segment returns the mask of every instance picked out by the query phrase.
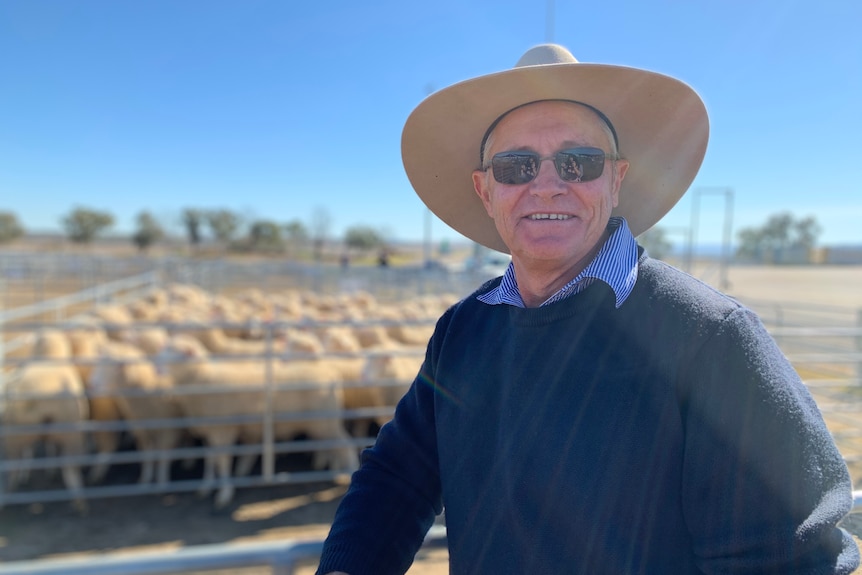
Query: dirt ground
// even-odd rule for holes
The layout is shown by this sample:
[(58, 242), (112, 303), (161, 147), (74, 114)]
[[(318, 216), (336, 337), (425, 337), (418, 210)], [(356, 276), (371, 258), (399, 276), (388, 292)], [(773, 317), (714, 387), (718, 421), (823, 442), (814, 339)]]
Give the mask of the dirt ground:
[(345, 487), (328, 484), (292, 485), (238, 490), (234, 503), (224, 511), (215, 511), (210, 499), (201, 499), (194, 493), (98, 499), (89, 500), (87, 514), (80, 514), (67, 502), (10, 506), (0, 511), (0, 557), (4, 562), (41, 557), (68, 557), (80, 554), (153, 550), (233, 541), (270, 540), (324, 536)]
[[(0, 562), (45, 558), (68, 558), (120, 553), (151, 553), (191, 546), (221, 543), (239, 544), (253, 542), (324, 538), (346, 487), (328, 483), (238, 489), (234, 502), (225, 511), (214, 511), (210, 499), (202, 499), (193, 493), (89, 500), (89, 511), (83, 516), (66, 502), (43, 504), (10, 506), (0, 511)], [(448, 572), (446, 550), (432, 547), (420, 552), (410, 575), (437, 575)], [(272, 571), (263, 567), (217, 571), (217, 574), (267, 575)], [(309, 565), (297, 571), (298, 575), (310, 575), (314, 569)]]

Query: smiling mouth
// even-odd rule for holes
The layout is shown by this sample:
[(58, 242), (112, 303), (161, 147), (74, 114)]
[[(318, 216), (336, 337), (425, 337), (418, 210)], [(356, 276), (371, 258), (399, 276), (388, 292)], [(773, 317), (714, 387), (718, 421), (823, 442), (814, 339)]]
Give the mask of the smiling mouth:
[(564, 214), (544, 213), (540, 214), (530, 214), (529, 219), (534, 221), (543, 220), (566, 220), (571, 218), (572, 216)]

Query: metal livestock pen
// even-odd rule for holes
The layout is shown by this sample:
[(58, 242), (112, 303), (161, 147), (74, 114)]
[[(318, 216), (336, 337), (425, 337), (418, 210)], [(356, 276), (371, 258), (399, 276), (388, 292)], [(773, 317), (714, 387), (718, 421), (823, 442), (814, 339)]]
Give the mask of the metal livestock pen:
[[(334, 293), (345, 290), (369, 290), (393, 300), (405, 294), (440, 290), (445, 277), (420, 270), (351, 270), (349, 274), (335, 267), (317, 266), (294, 266), (288, 263), (271, 263), (252, 267), (219, 262), (191, 265), (187, 262), (163, 262), (160, 269), (90, 287), (82, 291), (0, 312), (0, 371), (4, 381), (16, 376), (14, 368), (27, 362), (27, 347), (36, 331), (46, 327), (67, 331), (81, 328), (74, 318), (92, 305), (132, 301), (167, 283), (186, 282), (208, 286), (215, 291), (231, 293), (251, 285), (265, 290), (304, 289)], [(274, 413), (268, 400), (265, 412), (256, 415), (144, 420), (86, 421), (71, 423), (47, 422), (39, 425), (17, 426), (0, 423), (0, 438), (40, 433), (127, 434), (140, 429), (185, 429), (192, 425), (234, 425), (259, 423), (263, 430), (263, 442), (216, 447), (188, 445), (165, 451), (120, 450), (114, 453), (91, 453), (69, 457), (52, 455), (31, 459), (4, 459), (0, 464), (0, 505), (69, 500), (73, 494), (56, 483), (10, 492), (4, 488), (4, 478), (11, 472), (55, 469), (67, 464), (81, 467), (99, 464), (136, 465), (166, 457), (173, 461), (222, 454), (238, 457), (259, 454), (263, 458), (260, 474), (229, 479), (233, 486), (240, 487), (338, 479), (344, 475), (343, 469), (277, 471), (275, 459), (278, 455), (341, 448), (344, 443), (331, 439), (275, 442), (273, 426), (287, 421), (335, 418), (347, 421), (387, 415), (395, 406), (358, 409), (334, 412)], [(199, 490), (204, 485), (200, 478), (186, 478), (167, 483), (87, 485), (73, 496), (83, 499)], [(157, 327), (176, 333), (205, 328), (242, 328), (250, 326), (222, 321), (211, 321), (206, 324), (160, 323), (137, 322), (133, 325), (112, 327), (135, 330)], [(320, 327), (328, 324), (271, 320), (254, 326), (262, 335), (262, 340), (271, 343), (279, 331)], [(268, 365), (277, 358), (269, 346), (266, 352), (253, 356), (210, 356), (211, 361), (255, 360)], [(224, 393), (226, 402), (234, 390), (208, 386), (204, 391), (193, 387), (171, 390), (171, 394)], [(287, 390), (268, 377), (258, 391), (268, 395)], [(372, 436), (351, 439), (352, 447), (360, 448), (373, 442)], [(391, 321), (329, 324), (356, 327), (363, 325), (393, 325)], [(159, 392), (111, 392), (112, 396), (125, 395), (134, 401), (134, 394), (151, 396)], [(72, 359), (74, 365), (93, 364), (99, 360)], [(31, 396), (17, 394), (16, 399), (39, 399), (38, 392)], [(378, 386), (403, 385), (397, 381), (383, 381)], [(99, 398), (100, 391), (90, 391), (87, 398)], [(399, 322), (404, 326), (423, 322)], [(321, 358), (340, 357), (336, 353)]]
[[(367, 290), (382, 299), (398, 300), (414, 294), (451, 292), (463, 297), (487, 279), (470, 273), (452, 274), (440, 270), (359, 268), (345, 270), (335, 266), (299, 265), (286, 262), (267, 262), (252, 266), (221, 261), (194, 263), (184, 260), (165, 260), (152, 269), (135, 269), (137, 276), (119, 277), (110, 273), (98, 275), (103, 281), (74, 292), (0, 312), (0, 390), (13, 365), (24, 360), (5, 356), (25, 347), (25, 339), (13, 336), (48, 325), (71, 330), (69, 319), (92, 305), (114, 301), (130, 301), (168, 282), (192, 283), (220, 293), (233, 293), (250, 286), (267, 291), (283, 289), (309, 289), (323, 294)], [(862, 309), (743, 300), (757, 312), (811, 390), (847, 462), (855, 481), (862, 477), (862, 426), (858, 424), (862, 409)], [(319, 552), (320, 541), (302, 541), (240, 548), (213, 547), (183, 550), (166, 557), (97, 558), (83, 562), (25, 562), (0, 566), (0, 573), (162, 573), (238, 565), (267, 564), (278, 574), (292, 573), (296, 559)], [(337, 470), (279, 469), (278, 456), (315, 449), (336, 449), (342, 443), (330, 440), (276, 441), (270, 430), (261, 442), (215, 449), (236, 456), (258, 454), (263, 457), (259, 474), (229, 479), (237, 487), (309, 481), (330, 481), (344, 476)], [(9, 493), (4, 487), (4, 476), (24, 466), (48, 470), (69, 462), (69, 458), (49, 456), (29, 461), (0, 460), (0, 505), (70, 500), (70, 492), (55, 483)], [(162, 484), (121, 484), (86, 486), (82, 493), (84, 499), (195, 490), (203, 485), (198, 477)], [(99, 431), (130, 432), (129, 422), (86, 422), (70, 425), (44, 424), (58, 431), (93, 433)], [(108, 457), (114, 465), (140, 465), (143, 461), (156, 459), (164, 453), (121, 450)], [(380, 409), (309, 413), (301, 417), (339, 418), (346, 420), (382, 414)], [(200, 445), (175, 448), (167, 455), (174, 460), (203, 457), (210, 449)], [(264, 340), (272, 341), (274, 332), (302, 325), (274, 320), (257, 327), (264, 331)], [(269, 409), (260, 415), (260, 424), (268, 430), (281, 419), (300, 416), (274, 413)], [(155, 427), (188, 426), (189, 419), (143, 421), (135, 424)], [(87, 466), (98, 462), (96, 453), (73, 457), (73, 464)], [(34, 430), (7, 427), (0, 422), (0, 437)], [(236, 417), (199, 421), (208, 424), (238, 423), (245, 420)], [(356, 437), (349, 440), (356, 449), (373, 441), (372, 437)], [(51, 282), (37, 282), (20, 274), (17, 280), (47, 287)], [(197, 325), (169, 324), (174, 331), (201, 327)], [(263, 391), (273, 394), (275, 382), (268, 381)], [(862, 505), (862, 492), (854, 492), (856, 506)], [(239, 327), (230, 323), (216, 322), (213, 327)], [(444, 537), (438, 529), (431, 537)], [(273, 357), (264, 353), (263, 362)], [(8, 302), (8, 290), (1, 301)], [(135, 328), (149, 327), (144, 322)]]

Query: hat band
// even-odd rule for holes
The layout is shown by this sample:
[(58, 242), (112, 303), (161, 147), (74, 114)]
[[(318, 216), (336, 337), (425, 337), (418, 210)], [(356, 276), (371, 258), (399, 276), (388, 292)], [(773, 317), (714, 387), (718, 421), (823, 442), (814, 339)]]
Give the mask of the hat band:
[(484, 148), (488, 138), (501, 120), (510, 113), (522, 107), (541, 102), (568, 102), (580, 105), (586, 107), (594, 112), (609, 128), (613, 137), (617, 153), (619, 153), (619, 143), (617, 133), (609, 118), (599, 109), (589, 104), (580, 101), (564, 99), (546, 99), (542, 100), (537, 100), (525, 103), (510, 109), (502, 114), (496, 119), (491, 124), (485, 133), (480, 144), (480, 167), (484, 166)]

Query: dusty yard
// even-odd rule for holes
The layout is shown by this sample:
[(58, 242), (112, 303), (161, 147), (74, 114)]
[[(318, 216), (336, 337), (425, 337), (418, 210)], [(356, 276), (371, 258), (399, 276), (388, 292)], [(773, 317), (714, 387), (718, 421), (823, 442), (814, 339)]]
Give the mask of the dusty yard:
[[(87, 515), (81, 515), (67, 503), (11, 506), (0, 511), (0, 562), (45, 558), (65, 558), (120, 553), (153, 553), (189, 546), (222, 543), (240, 544), (250, 542), (324, 538), (345, 487), (326, 483), (239, 490), (230, 508), (219, 512), (213, 510), (210, 500), (202, 500), (192, 493), (171, 495), (131, 497), (91, 500)], [(410, 575), (440, 575), (448, 572), (445, 549), (430, 548), (420, 553)], [(261, 567), (224, 570), (216, 574), (269, 575), (270, 569)], [(299, 570), (298, 575), (308, 575), (314, 572), (310, 565)]]
[[(728, 271), (727, 277), (729, 284), (724, 291), (738, 297), (787, 303), (837, 306), (862, 309), (862, 266), (732, 266)], [(720, 287), (720, 275), (716, 269), (707, 270), (698, 270), (697, 275), (712, 285)]]
[(327, 484), (313, 484), (302, 486), (285, 486), (239, 490), (231, 508), (218, 512), (214, 510), (210, 500), (201, 499), (192, 493), (89, 500), (89, 510), (83, 516), (67, 503), (57, 503), (11, 506), (0, 511), (0, 558), (5, 561), (44, 557), (63, 557), (86, 553), (101, 553), (117, 551), (137, 551), (234, 541), (278, 539), (324, 536), (344, 487)]

